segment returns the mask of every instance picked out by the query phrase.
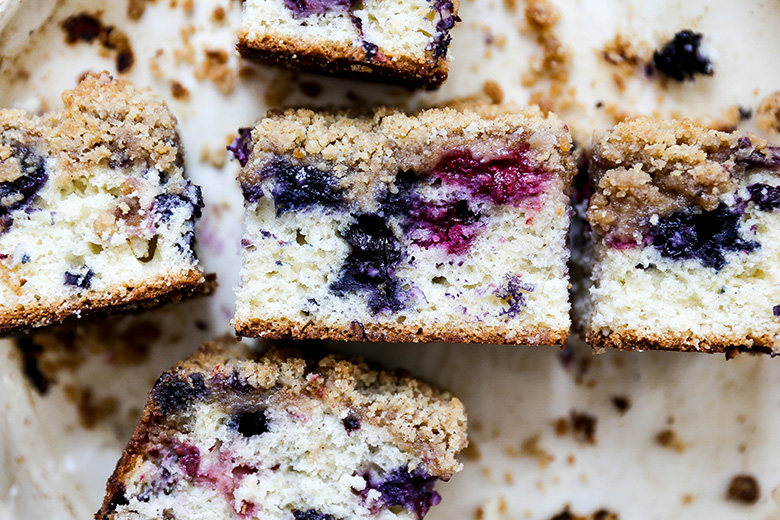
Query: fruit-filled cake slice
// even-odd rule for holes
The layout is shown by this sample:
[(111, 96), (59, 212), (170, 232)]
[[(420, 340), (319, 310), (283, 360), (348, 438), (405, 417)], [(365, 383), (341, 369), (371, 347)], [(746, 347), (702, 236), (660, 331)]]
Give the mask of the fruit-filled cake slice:
[(203, 289), (205, 281), (193, 252), (194, 222), (201, 215), (202, 201), (200, 189), (184, 177), (181, 151), (174, 118), (156, 95), (105, 74), (88, 74), (76, 88), (63, 94), (64, 108), (39, 117), (20, 110), (0, 110), (0, 334), (51, 323), (84, 312), (133, 305), (149, 304)]
[(420, 519), (441, 500), (434, 488), (439, 479), (447, 480), (462, 467), (455, 457), (466, 444), (466, 418), (461, 401), (416, 379), (369, 369), (366, 365), (329, 356), (315, 363), (273, 348), (262, 357), (229, 338), (205, 345), (194, 357), (161, 376), (153, 388), (140, 423), (108, 483), (107, 494), (97, 520), (185, 519), (192, 520), (239, 519), (293, 520)]
[(589, 169), (595, 189), (588, 210), (588, 219), (593, 228), (595, 241), (592, 298), (587, 337), (591, 346), (630, 349), (655, 349), (721, 351), (740, 347), (780, 350), (780, 148), (748, 134), (718, 132), (687, 121), (654, 122), (645, 118), (620, 124), (596, 138)]
[(570, 135), (556, 116), (544, 116), (537, 110), (520, 111), (506, 107), (430, 109), (411, 116), (385, 108), (363, 118), (301, 110), (269, 115), (253, 129), (244, 129), (231, 148), (243, 165), (240, 177), (246, 208), (243, 265), (234, 322), (238, 334), (250, 336), (387, 341), (435, 341), (534, 344), (561, 344), (569, 332), (569, 315), (566, 234), (569, 222), (568, 190), (574, 167)]
[(238, 49), (244, 57), (313, 71), (353, 76), (405, 84), (411, 86), (437, 87), (446, 79), (448, 72), (448, 48), (451, 40), (450, 31), (457, 21), (458, 0), (409, 0), (402, 2), (387, 0), (368, 0), (361, 2), (346, 0), (246, 0), (243, 5), (243, 21), (239, 36)]

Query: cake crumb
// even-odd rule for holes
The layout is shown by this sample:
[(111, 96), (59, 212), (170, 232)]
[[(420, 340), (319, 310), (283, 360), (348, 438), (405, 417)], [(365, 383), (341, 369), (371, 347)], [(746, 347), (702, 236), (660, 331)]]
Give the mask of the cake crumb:
[(481, 457), (481, 452), (476, 442), (471, 438), (468, 445), (461, 451), (461, 456), (468, 460), (478, 461)]
[(682, 500), (683, 505), (689, 505), (694, 502), (694, 498), (695, 498), (691, 493), (683, 495)]
[(500, 104), (503, 100), (504, 94), (500, 84), (492, 80), (486, 80), (483, 85), (483, 91), (490, 99), (493, 104)]
[(596, 437), (596, 432), (597, 418), (589, 414), (572, 410), (570, 415), (572, 430), (578, 441), (593, 445), (597, 444)]
[(760, 487), (757, 481), (753, 476), (745, 474), (741, 474), (733, 477), (730, 482), (726, 496), (727, 500), (736, 502), (747, 505), (755, 504), (760, 499)]
[(681, 454), (686, 448), (686, 447), (682, 440), (674, 430), (666, 429), (658, 433), (655, 438), (658, 444), (666, 448), (672, 449)]
[(614, 405), (618, 412), (622, 415), (626, 413), (630, 409), (632, 404), (628, 396), (618, 395), (614, 395), (611, 399), (612, 404)]
[(69, 44), (75, 44), (81, 42), (91, 43), (97, 39), (103, 50), (108, 54), (115, 54), (116, 69), (120, 73), (124, 73), (130, 70), (134, 63), (134, 54), (128, 36), (122, 31), (113, 26), (103, 24), (98, 16), (87, 13), (81, 13), (69, 17), (61, 22), (61, 26), (65, 33), (65, 41)]
[(235, 89), (236, 73), (228, 64), (229, 57), (226, 51), (221, 49), (204, 49), (204, 59), (198, 66), (195, 71), (195, 77), (199, 80), (203, 80), (207, 79), (211, 80), (223, 95), (228, 95)]
[(554, 424), (555, 432), (557, 436), (563, 436), (571, 432), (577, 441), (593, 445), (597, 444), (596, 432), (597, 418), (589, 414), (572, 410), (569, 417), (562, 417), (557, 419)]
[(546, 450), (539, 445), (540, 435), (536, 434), (529, 437), (522, 442), (520, 452), (521, 455), (535, 458), (540, 469), (546, 468), (555, 458)]
[(170, 85), (171, 90), (171, 94), (175, 99), (180, 100), (185, 100), (189, 99), (190, 93), (188, 89), (179, 82), (175, 80), (171, 80)]
[(596, 511), (589, 515), (581, 516), (572, 513), (568, 503), (561, 512), (550, 518), (550, 520), (619, 520), (619, 516), (615, 513), (603, 508)]
[(771, 134), (780, 134), (780, 91), (776, 91), (763, 99), (756, 110), (756, 122), (761, 129)]
[(227, 160), (227, 149), (224, 147), (217, 147), (213, 149), (209, 147), (209, 145), (204, 143), (202, 147), (201, 146), (200, 161), (203, 163), (209, 164), (218, 169), (223, 167)]
[(225, 9), (221, 5), (214, 8), (211, 14), (211, 19), (216, 23), (222, 23), (225, 21), (226, 15)]
[(136, 21), (140, 19), (143, 15), (145, 11), (148, 0), (128, 0), (127, 9), (127, 15), (130, 20)]
[(113, 397), (96, 398), (90, 388), (80, 388), (72, 386), (68, 386), (63, 389), (66, 399), (75, 404), (79, 415), (79, 421), (84, 428), (91, 429), (117, 411), (118, 405), (117, 399)]

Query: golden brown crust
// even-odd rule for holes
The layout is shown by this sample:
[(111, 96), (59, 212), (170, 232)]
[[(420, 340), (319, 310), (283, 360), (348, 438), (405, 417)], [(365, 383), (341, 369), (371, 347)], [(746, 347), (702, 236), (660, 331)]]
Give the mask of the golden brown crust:
[(216, 277), (212, 274), (203, 275), (198, 269), (194, 268), (179, 277), (163, 277), (146, 282), (143, 286), (125, 288), (121, 293), (117, 291), (108, 291), (75, 298), (71, 300), (33, 307), (22, 307), (0, 314), (0, 335), (5, 336), (23, 333), (37, 327), (59, 324), (71, 318), (78, 319), (90, 315), (148, 308), (167, 303), (176, 303), (186, 297), (211, 295), (216, 286)]
[(778, 348), (775, 344), (775, 337), (771, 335), (751, 334), (747, 337), (741, 336), (731, 336), (712, 334), (700, 334), (673, 332), (667, 332), (655, 333), (623, 329), (604, 332), (597, 330), (591, 330), (587, 332), (586, 342), (593, 348), (597, 350), (611, 348), (619, 350), (665, 350), (670, 351), (716, 353), (739, 351), (751, 351), (771, 353), (778, 352)]
[(411, 88), (418, 87), (433, 89), (437, 88), (447, 79), (449, 63), (445, 58), (419, 61), (406, 56), (386, 56), (384, 61), (372, 59), (365, 50), (353, 48), (341, 48), (284, 41), (268, 36), (258, 39), (251, 39), (245, 31), (241, 32), (237, 45), (237, 49), (242, 57), (267, 64), (280, 65), (305, 71), (380, 81), (400, 84)]
[(510, 330), (500, 327), (476, 327), (468, 329), (454, 330), (450, 327), (431, 325), (424, 327), (410, 327), (401, 325), (353, 322), (346, 326), (338, 328), (310, 322), (302, 323), (284, 319), (275, 320), (234, 320), (233, 324), (236, 330), (237, 335), (247, 337), (259, 337), (271, 339), (293, 339), (297, 340), (326, 338), (339, 341), (359, 341), (425, 343), (435, 342), (563, 346), (567, 340), (569, 331), (544, 328), (527, 327), (522, 330)]
[[(295, 351), (271, 349), (262, 355), (228, 337), (204, 344), (190, 359), (184, 361), (159, 378), (158, 386), (166, 377), (181, 380), (194, 374), (202, 374), (207, 388), (223, 388), (226, 378), (238, 379), (279, 399), (288, 402), (304, 399), (315, 399), (335, 409), (348, 409), (376, 426), (388, 430), (402, 448), (417, 454), (427, 464), (426, 471), (446, 480), (461, 467), (454, 456), (467, 445), (466, 418), (462, 403), (448, 392), (440, 390), (420, 380), (395, 373), (374, 371), (361, 361), (350, 361), (331, 355), (316, 362), (300, 358)], [(151, 446), (168, 435), (175, 422), (175, 415), (163, 409), (153, 389), (138, 425), (107, 484), (107, 491), (101, 508), (95, 516), (98, 520), (108, 518), (124, 495), (124, 480)]]

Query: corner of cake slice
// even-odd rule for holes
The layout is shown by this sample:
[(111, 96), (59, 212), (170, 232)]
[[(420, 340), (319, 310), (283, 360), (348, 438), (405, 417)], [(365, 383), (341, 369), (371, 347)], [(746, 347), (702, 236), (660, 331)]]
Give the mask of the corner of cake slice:
[(279, 338), (326, 338), (344, 340), (506, 343), (548, 345), (564, 343), (570, 328), (566, 236), (570, 217), (568, 192), (574, 168), (570, 135), (557, 116), (544, 116), (536, 109), (522, 111), (506, 106), (478, 106), (464, 109), (438, 108), (409, 115), (390, 109), (378, 109), (371, 115), (354, 117), (301, 110), (270, 114), (253, 129), (244, 129), (231, 148), (243, 166), (240, 175), (246, 210), (243, 262), (234, 325), (240, 335)]
[(64, 108), (38, 117), (20, 110), (0, 110), (0, 335), (56, 322), (85, 312), (143, 305), (203, 290), (207, 285), (193, 252), (194, 226), (203, 205), (200, 189), (184, 177), (182, 156), (174, 118), (160, 99), (151, 92), (105, 74), (88, 74), (76, 88), (63, 94)]
[(106, 497), (96, 520), (186, 519), (191, 520), (241, 519), (292, 520), (420, 519), (441, 499), (434, 489), (437, 480), (447, 480), (462, 467), (455, 457), (466, 444), (466, 417), (461, 401), (414, 378), (369, 369), (365, 364), (328, 356), (316, 362), (300, 358), (293, 352), (271, 349), (261, 356), (230, 338), (204, 345), (195, 356), (160, 377), (154, 386), (140, 422), (107, 485)]
[(594, 188), (587, 215), (594, 232), (594, 269), (587, 340), (595, 348), (691, 350), (709, 352), (757, 349), (780, 353), (780, 148), (749, 134), (718, 132), (687, 121), (663, 121), (639, 119), (620, 124), (596, 137), (590, 162), (590, 173)]
[(448, 72), (447, 53), (451, 38), (450, 31), (457, 21), (458, 0), (409, 0), (402, 3), (388, 0), (368, 0), (364, 2), (353, 2), (349, 0), (246, 0), (243, 5), (243, 20), (237, 48), (244, 57), (312, 71), (367, 78), (412, 86), (437, 87), (446, 79)]

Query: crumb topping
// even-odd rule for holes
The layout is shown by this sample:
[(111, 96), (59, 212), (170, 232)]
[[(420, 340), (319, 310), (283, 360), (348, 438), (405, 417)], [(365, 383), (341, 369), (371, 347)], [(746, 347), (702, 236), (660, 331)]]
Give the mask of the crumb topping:
[(283, 399), (293, 401), (312, 397), (337, 410), (348, 410), (363, 420), (388, 430), (403, 448), (414, 452), (426, 463), (429, 474), (447, 479), (462, 466), (454, 457), (466, 444), (466, 418), (462, 403), (447, 392), (443, 392), (417, 379), (388, 372), (373, 371), (365, 363), (347, 361), (332, 355), (313, 363), (295, 356), (293, 352), (271, 349), (261, 357), (252, 354), (248, 348), (234, 341), (223, 340), (204, 345), (198, 353), (175, 369), (179, 373), (201, 373), (206, 377), (207, 385), (217, 386), (217, 382), (232, 377), (264, 390), (273, 390)]
[(651, 219), (665, 217), (692, 206), (711, 212), (717, 208), (721, 195), (732, 191), (736, 188), (739, 177), (748, 169), (759, 166), (777, 168), (780, 164), (780, 150), (753, 136), (739, 133), (726, 133), (712, 130), (688, 120), (677, 122), (658, 122), (645, 118), (639, 118), (619, 125), (595, 138), (590, 169), (591, 178), (597, 189), (591, 200), (587, 215), (591, 225), (609, 241), (628, 244), (641, 243), (651, 224)]

